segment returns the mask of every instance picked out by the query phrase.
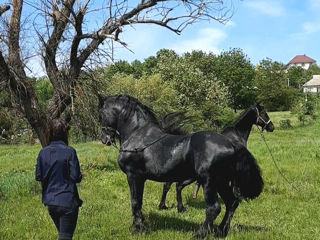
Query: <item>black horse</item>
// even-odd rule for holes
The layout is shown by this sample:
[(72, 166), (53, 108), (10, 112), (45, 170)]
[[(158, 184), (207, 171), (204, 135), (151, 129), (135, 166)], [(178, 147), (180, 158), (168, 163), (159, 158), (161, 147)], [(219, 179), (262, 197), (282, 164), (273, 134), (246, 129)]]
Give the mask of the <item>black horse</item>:
[(133, 219), (133, 231), (138, 232), (144, 230), (144, 218), (142, 211), (144, 184), (147, 179), (162, 182), (181, 182), (188, 179), (196, 179), (203, 186), (206, 205), (206, 218), (195, 237), (206, 237), (209, 233), (214, 231), (213, 226), (214, 221), (221, 211), (221, 207), (217, 197), (219, 193), (226, 206), (226, 213), (215, 234), (218, 238), (227, 236), (232, 218), (235, 211), (242, 199), (253, 199), (259, 196), (263, 188), (263, 181), (259, 167), (251, 154), (243, 145), (231, 141), (225, 136), (209, 131), (197, 132), (191, 135), (173, 135), (167, 134), (162, 130), (158, 121), (151, 109), (142, 104), (136, 99), (129, 96), (115, 96), (103, 99), (100, 103), (100, 118), (102, 126), (102, 143), (109, 145), (114, 144), (116, 136), (120, 141), (118, 163), (121, 169), (127, 176), (127, 180), (130, 188)]
[[(254, 104), (242, 113), (234, 122), (231, 126), (226, 128), (221, 134), (225, 136), (234, 143), (241, 144), (246, 147), (247, 143), (252, 127), (254, 124), (261, 127), (261, 131), (267, 130), (268, 132), (272, 132), (274, 129), (273, 125), (264, 109), (258, 104)], [(177, 206), (178, 212), (183, 212), (186, 210), (183, 204), (182, 199), (182, 192), (183, 188), (189, 185), (195, 181), (195, 179), (189, 179), (182, 182), (176, 182), (176, 192)], [(163, 191), (159, 207), (160, 210), (164, 209), (168, 209), (165, 203), (167, 194), (173, 182), (166, 182), (163, 187)], [(194, 195), (195, 198), (200, 185), (197, 183)]]

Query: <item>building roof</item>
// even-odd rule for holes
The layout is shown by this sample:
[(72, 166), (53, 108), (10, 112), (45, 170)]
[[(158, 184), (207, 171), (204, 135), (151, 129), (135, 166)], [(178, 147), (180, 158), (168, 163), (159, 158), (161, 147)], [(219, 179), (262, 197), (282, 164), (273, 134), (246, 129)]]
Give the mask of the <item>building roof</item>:
[(304, 84), (303, 86), (305, 87), (312, 86), (320, 86), (320, 75), (313, 75), (312, 79)]
[(288, 64), (303, 63), (313, 63), (317, 62), (313, 59), (305, 55), (298, 55), (294, 57)]

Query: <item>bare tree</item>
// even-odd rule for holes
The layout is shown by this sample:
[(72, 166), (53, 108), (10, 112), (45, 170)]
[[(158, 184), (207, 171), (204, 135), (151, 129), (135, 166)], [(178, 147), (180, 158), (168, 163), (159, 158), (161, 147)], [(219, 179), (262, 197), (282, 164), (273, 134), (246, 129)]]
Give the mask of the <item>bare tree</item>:
[[(101, 61), (101, 57), (112, 57), (113, 42), (117, 42), (124, 47), (128, 47), (125, 41), (121, 39), (121, 34), (124, 28), (138, 24), (152, 24), (160, 26), (179, 34), (189, 25), (201, 20), (211, 20), (223, 22), (230, 18), (233, 11), (232, 0), (227, 1), (219, 0), (142, 0), (138, 1), (118, 0), (104, 0), (100, 1), (88, 0), (13, 0), (7, 5), (0, 6), (0, 88), (10, 92), (18, 104), (19, 108), (39, 137), (42, 146), (46, 146), (49, 142), (48, 124), (51, 120), (59, 117), (72, 102), (74, 95), (74, 90), (77, 85), (81, 81), (79, 77), (82, 69), (89, 65), (94, 66), (97, 61)], [(27, 61), (31, 56), (40, 56), (45, 66), (45, 71), (54, 88), (54, 94), (46, 110), (40, 109), (35, 90), (28, 77), (28, 66)]]

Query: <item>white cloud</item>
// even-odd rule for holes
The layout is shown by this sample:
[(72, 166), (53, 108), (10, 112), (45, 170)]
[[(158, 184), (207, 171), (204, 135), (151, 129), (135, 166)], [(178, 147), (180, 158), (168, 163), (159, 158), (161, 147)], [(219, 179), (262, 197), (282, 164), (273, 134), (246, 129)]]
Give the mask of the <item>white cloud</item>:
[(318, 0), (309, 0), (310, 9), (314, 11), (319, 11), (320, 9), (320, 1)]
[(201, 50), (207, 52), (212, 52), (216, 54), (220, 53), (222, 51), (220, 50), (219, 49), (219, 45), (222, 41), (226, 39), (227, 36), (226, 33), (219, 29), (215, 28), (204, 28), (199, 30), (195, 38), (182, 41), (169, 47), (170, 48), (181, 54), (181, 53), (190, 52), (193, 50)]
[(301, 34), (307, 35), (315, 33), (320, 32), (320, 18), (318, 12), (319, 14), (320, 8), (320, 1), (318, 0), (309, 0), (308, 3), (309, 4), (308, 9), (309, 7), (308, 15), (309, 19), (313, 19), (311, 21), (307, 21), (302, 23), (302, 25), (301, 25), (303, 30)]
[(320, 31), (320, 22), (318, 21), (314, 22), (307, 22), (303, 23), (303, 26), (302, 24), (305, 33), (308, 34), (310, 34)]
[(286, 11), (284, 7), (278, 2), (274, 1), (246, 1), (244, 5), (262, 14), (267, 15), (273, 17), (278, 17), (286, 15)]

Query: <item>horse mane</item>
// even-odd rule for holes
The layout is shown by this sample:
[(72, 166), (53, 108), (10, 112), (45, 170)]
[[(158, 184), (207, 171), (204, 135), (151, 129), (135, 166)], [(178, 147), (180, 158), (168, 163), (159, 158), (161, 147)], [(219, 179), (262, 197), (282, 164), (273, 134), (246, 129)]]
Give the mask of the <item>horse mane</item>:
[(257, 107), (255, 106), (258, 104), (254, 104), (252, 105), (241, 113), (239, 117), (237, 117), (235, 121), (230, 125), (226, 127), (223, 131), (224, 132), (225, 132), (229, 129), (231, 129), (235, 127), (239, 122), (243, 120), (243, 119), (248, 113), (249, 112), (253, 109)]
[(189, 123), (192, 122), (192, 116), (186, 116), (186, 112), (173, 112), (164, 116), (161, 120), (161, 125), (164, 131), (164, 132), (175, 135), (186, 135), (189, 133), (188, 132), (185, 126)]
[(115, 101), (121, 101), (124, 106), (126, 106), (127, 110), (123, 117), (128, 118), (133, 111), (137, 111), (141, 110), (144, 115), (148, 117), (148, 120), (157, 125), (166, 133), (176, 135), (186, 135), (188, 131), (184, 128), (186, 124), (192, 121), (192, 117), (187, 117), (185, 112), (174, 112), (167, 114), (160, 120), (159, 119), (154, 111), (149, 107), (140, 102), (139, 100), (129, 95), (119, 95), (115, 96)]
[(115, 97), (118, 102), (120, 100), (123, 104), (128, 110), (124, 115), (124, 118), (126, 118), (130, 116), (133, 111), (137, 111), (142, 110), (139, 112), (141, 112), (146, 116), (147, 116), (150, 121), (160, 126), (160, 122), (157, 117), (154, 111), (150, 108), (142, 103), (137, 99), (129, 95), (119, 95)]

